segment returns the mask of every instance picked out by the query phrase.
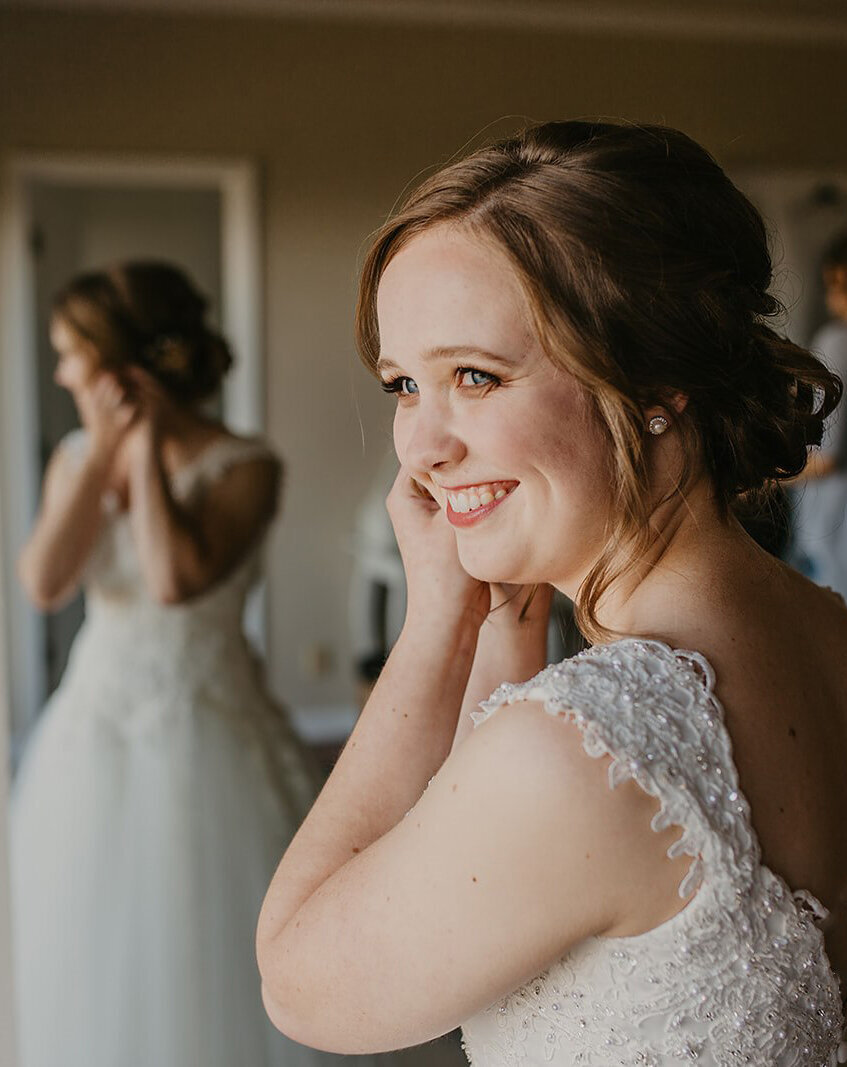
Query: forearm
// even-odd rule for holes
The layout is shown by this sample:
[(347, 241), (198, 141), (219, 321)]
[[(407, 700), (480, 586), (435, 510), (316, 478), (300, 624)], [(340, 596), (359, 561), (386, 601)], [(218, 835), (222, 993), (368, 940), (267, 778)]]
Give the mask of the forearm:
[(175, 603), (191, 595), (195, 588), (194, 574), (199, 569), (202, 550), (200, 533), (190, 517), (172, 496), (167, 475), (157, 448), (152, 441), (141, 449), (131, 470), (130, 486), (132, 525), (143, 575), (149, 592), (155, 599), (165, 603)]
[(45, 501), (35, 527), (19, 558), (18, 569), (20, 579), (29, 596), (38, 607), (47, 610), (57, 607), (75, 590), (100, 532), (102, 521), (102, 495), (106, 487), (109, 463), (97, 450), (93, 449), (77, 469), (61, 471), (62, 478), (68, 481), (57, 495), (45, 490)]
[(480, 702), (487, 699), (502, 682), (519, 683), (530, 679), (547, 665), (547, 614), (549, 607), (549, 598), (547, 610), (535, 612), (524, 621), (502, 620), (497, 617), (496, 610), (482, 625), (473, 666), (466, 689), (453, 741), (453, 748), (457, 747), (473, 729), (471, 713), (478, 710)]
[(449, 753), (461, 702), (472, 667), (479, 621), (463, 620), (449, 625), (442, 620), (426, 628), (405, 628), (391, 653), (374, 690), (330, 778), (279, 865), (263, 905), (257, 936), (260, 965), (265, 981), (273, 982), (274, 967), (284, 952), (284, 931), (301, 905), (341, 867), (393, 828), (416, 802)]

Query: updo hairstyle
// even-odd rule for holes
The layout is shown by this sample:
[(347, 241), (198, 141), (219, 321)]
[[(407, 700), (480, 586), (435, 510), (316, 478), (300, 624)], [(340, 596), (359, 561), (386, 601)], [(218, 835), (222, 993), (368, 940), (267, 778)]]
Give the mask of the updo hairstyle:
[[(448, 165), (423, 182), (376, 234), (363, 266), (355, 329), (361, 359), (375, 373), (380, 348), (375, 296), (383, 270), (400, 249), (419, 234), (440, 223), (458, 224), (507, 255), (525, 292), (536, 332), (549, 359), (582, 383), (609, 438), (615, 500), (602, 553), (577, 594), (576, 619), (584, 635), (594, 641), (610, 636), (596, 621), (596, 603), (610, 583), (633, 566), (652, 540), (645, 443), (645, 409), (658, 405), (671, 411), (673, 429), (682, 436), (685, 461), (673, 493), (681, 493), (704, 468), (722, 513), (803, 470), (808, 446), (820, 444), (824, 421), (839, 401), (842, 384), (813, 355), (779, 335), (768, 322), (784, 310), (770, 291), (772, 268), (763, 218), (706, 151), (681, 132), (666, 127), (573, 121), (537, 125)], [(675, 414), (669, 403), (679, 393), (689, 399), (682, 414)]]
[(120, 264), (110, 269), (82, 274), (71, 280), (54, 298), (53, 314), (94, 345), (104, 366), (119, 370), (125, 364), (137, 365), (151, 374), (180, 404), (193, 405), (209, 398), (216, 393), (233, 360), (229, 346), (222, 336), (207, 326), (205, 320), (209, 302), (195, 288), (184, 272), (166, 262), (138, 261)]

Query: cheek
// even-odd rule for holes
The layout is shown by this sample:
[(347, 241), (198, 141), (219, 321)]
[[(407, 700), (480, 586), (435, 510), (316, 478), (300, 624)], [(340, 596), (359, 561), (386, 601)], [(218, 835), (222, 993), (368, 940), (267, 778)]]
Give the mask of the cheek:
[(538, 428), (535, 436), (536, 462), (546, 482), (552, 505), (559, 513), (559, 521), (567, 521), (571, 516), (594, 531), (595, 526), (605, 521), (609, 506), (612, 482), (609, 450), (605, 435), (587, 419), (554, 420)]
[(86, 385), (94, 373), (94, 369), (89, 360), (79, 356), (67, 356), (57, 364), (54, 379), (60, 386), (70, 390), (79, 389)]
[(393, 439), (395, 452), (401, 465), (405, 465), (405, 459), (410, 433), (409, 419), (404, 419), (403, 414), (400, 410), (398, 405), (393, 422)]
[(56, 384), (65, 389), (73, 389), (76, 383), (73, 367), (69, 366), (66, 359), (57, 364), (54, 373), (54, 380)]

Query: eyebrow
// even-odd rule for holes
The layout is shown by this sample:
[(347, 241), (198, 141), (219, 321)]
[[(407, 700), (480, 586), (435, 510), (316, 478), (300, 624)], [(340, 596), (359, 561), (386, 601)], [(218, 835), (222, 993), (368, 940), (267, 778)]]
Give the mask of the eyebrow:
[[(511, 368), (515, 366), (515, 359), (494, 353), (475, 346), (437, 346), (428, 350), (423, 354), (425, 359), (433, 361), (461, 358), (481, 357), (486, 360), (504, 368)], [(378, 373), (388, 370), (401, 370), (400, 366), (392, 360), (380, 357), (377, 362), (376, 369)]]

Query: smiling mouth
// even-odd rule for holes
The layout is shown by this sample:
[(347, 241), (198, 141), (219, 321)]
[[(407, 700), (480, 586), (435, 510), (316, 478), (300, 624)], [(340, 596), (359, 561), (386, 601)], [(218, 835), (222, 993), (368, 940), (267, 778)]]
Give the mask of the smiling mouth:
[(446, 490), (446, 515), (451, 524), (458, 526), (466, 526), (481, 520), (489, 514), (510, 495), (519, 483), (514, 481), (485, 483), (465, 487), (455, 490)]

